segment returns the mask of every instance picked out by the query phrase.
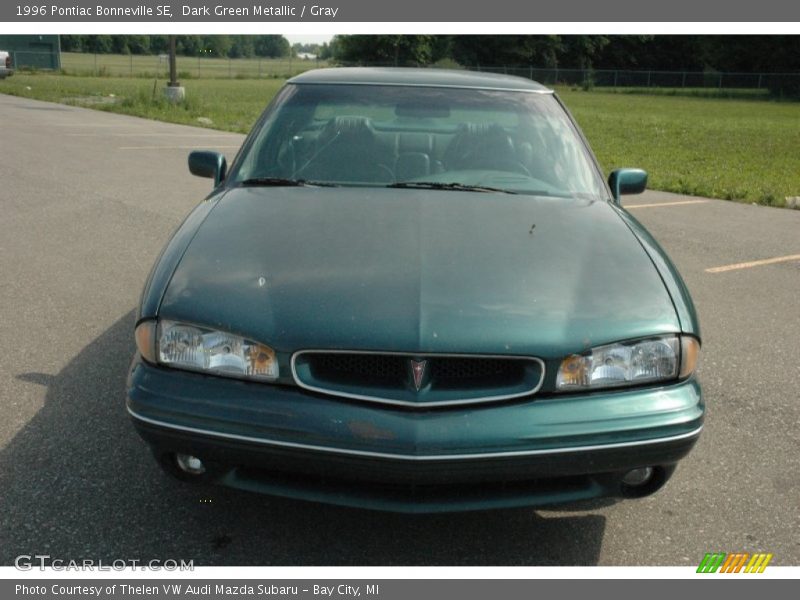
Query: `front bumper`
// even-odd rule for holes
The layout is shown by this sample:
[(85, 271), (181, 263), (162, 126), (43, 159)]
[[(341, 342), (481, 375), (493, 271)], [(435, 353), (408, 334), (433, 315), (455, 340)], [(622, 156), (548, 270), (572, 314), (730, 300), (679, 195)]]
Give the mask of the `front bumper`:
[(128, 379), (128, 409), (139, 432), (162, 461), (177, 453), (196, 455), (210, 466), (204, 478), (230, 486), (284, 496), (353, 506), (407, 512), (429, 512), (559, 504), (600, 497), (626, 495), (620, 477), (633, 467), (658, 466), (653, 485), (665, 482), (679, 460), (691, 450), (702, 428), (704, 409), (699, 386), (694, 379), (664, 387), (566, 396), (543, 396), (500, 403), (444, 409), (416, 410), (332, 398), (289, 386), (270, 386), (151, 366), (136, 357)]

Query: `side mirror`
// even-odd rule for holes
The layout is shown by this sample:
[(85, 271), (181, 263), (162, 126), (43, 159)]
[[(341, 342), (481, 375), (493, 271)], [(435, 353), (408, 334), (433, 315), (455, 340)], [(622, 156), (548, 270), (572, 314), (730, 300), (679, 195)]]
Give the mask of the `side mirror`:
[(647, 172), (640, 169), (624, 168), (615, 170), (609, 174), (608, 183), (617, 204), (620, 204), (622, 195), (639, 194), (645, 191), (648, 177)]
[(214, 178), (214, 188), (221, 183), (226, 174), (227, 164), (226, 159), (221, 153), (210, 151), (194, 151), (189, 154), (188, 161), (189, 169), (192, 174), (201, 177)]

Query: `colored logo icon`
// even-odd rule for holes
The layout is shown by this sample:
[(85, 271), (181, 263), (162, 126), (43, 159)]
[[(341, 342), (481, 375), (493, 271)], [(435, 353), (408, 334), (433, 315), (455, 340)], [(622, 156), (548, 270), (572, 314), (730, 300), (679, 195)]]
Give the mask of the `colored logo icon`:
[(757, 553), (753, 554), (745, 553), (732, 553), (728, 554), (721, 552), (716, 553), (706, 553), (703, 559), (697, 569), (696, 573), (737, 573), (741, 572), (746, 573), (763, 573), (773, 556), (771, 553)]

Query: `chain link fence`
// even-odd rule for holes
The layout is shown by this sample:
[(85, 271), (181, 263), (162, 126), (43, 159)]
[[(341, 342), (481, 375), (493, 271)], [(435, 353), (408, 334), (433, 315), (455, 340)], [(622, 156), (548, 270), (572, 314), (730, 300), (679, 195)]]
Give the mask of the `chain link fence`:
[(617, 88), (692, 88), (715, 89), (767, 89), (779, 87), (795, 87), (800, 85), (800, 73), (742, 73), (707, 71), (703, 72), (691, 71), (619, 70), (589, 69), (569, 69), (526, 67), (482, 67), (475, 67), (479, 71), (509, 74), (532, 79), (546, 85), (563, 85)]
[[(750, 73), (677, 71), (542, 68), (536, 67), (472, 65), (464, 68), (473, 70), (521, 76), (550, 86), (557, 85), (608, 88), (666, 88), (740, 90), (800, 90), (800, 73)], [(68, 75), (123, 77), (167, 77), (169, 68), (167, 55), (122, 55), (61, 52), (60, 68), (50, 53), (21, 51), (11, 53), (16, 69), (60, 70)], [(351, 66), (313, 58), (222, 58), (177, 56), (178, 79), (203, 78), (236, 78), (243, 79), (266, 78), (288, 78), (310, 69), (334, 66)], [(394, 66), (393, 64), (359, 63), (352, 66)]]
[[(12, 59), (17, 70), (60, 70), (64, 74), (80, 76), (123, 77), (166, 77), (169, 72), (168, 54), (142, 55), (99, 54), (62, 52), (60, 56), (60, 67), (53, 63), (52, 54), (26, 51), (11, 51)], [(281, 58), (237, 58), (198, 56), (200, 57), (176, 56), (179, 79), (200, 78), (239, 78), (243, 79), (264, 78), (288, 78), (310, 69), (328, 66), (324, 60), (291, 57)]]

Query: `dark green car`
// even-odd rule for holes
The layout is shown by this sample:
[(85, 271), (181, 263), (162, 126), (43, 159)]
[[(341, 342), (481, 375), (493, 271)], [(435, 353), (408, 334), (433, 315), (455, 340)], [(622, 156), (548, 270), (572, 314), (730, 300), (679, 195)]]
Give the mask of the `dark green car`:
[(393, 511), (425, 512), (550, 505), (602, 497), (640, 497), (658, 490), (699, 438), (705, 408), (694, 372), (700, 344), (697, 317), (687, 289), (669, 258), (645, 229), (619, 205), (621, 194), (643, 192), (647, 174), (634, 168), (614, 171), (606, 182), (578, 127), (552, 91), (526, 79), (458, 71), (399, 69), (328, 69), (305, 73), (289, 81), (258, 121), (229, 170), (222, 155), (205, 151), (189, 155), (190, 171), (214, 179), (214, 191), (192, 211), (163, 250), (144, 287), (135, 332), (138, 351), (129, 374), (126, 405), (136, 427), (166, 470), (182, 479), (210, 482), (281, 496)]

